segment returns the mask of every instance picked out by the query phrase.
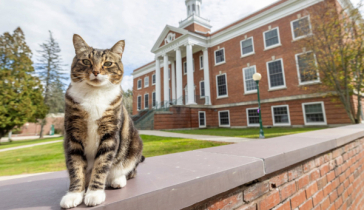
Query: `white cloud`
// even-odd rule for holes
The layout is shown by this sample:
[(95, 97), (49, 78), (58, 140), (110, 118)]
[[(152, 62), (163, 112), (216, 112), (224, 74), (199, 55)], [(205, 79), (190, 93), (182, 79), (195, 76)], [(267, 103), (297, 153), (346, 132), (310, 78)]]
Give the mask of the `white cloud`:
[[(81, 35), (89, 45), (98, 48), (110, 48), (118, 41), (122, 39), (126, 39), (126, 44), (125, 53), (123, 59), (125, 75), (123, 83), (125, 87), (131, 88), (133, 83), (130, 83), (132, 70), (145, 64), (153, 60), (154, 56), (150, 51), (154, 43), (162, 31), (166, 24), (176, 26), (178, 26), (179, 21), (186, 18), (185, 0), (160, 0), (156, 1), (146, 0), (131, 1), (127, 0), (113, 0), (105, 1), (97, 0), (93, 1), (85, 0), (65, 0), (59, 1), (39, 0), (35, 1), (23, 0), (14, 0), (10, 1), (0, 1), (0, 14), (2, 14), (0, 21), (0, 33), (11, 32), (18, 26), (22, 28), (25, 34), (27, 42), (34, 54), (33, 61), (37, 61), (37, 55), (36, 50), (39, 50), (39, 45), (49, 38), (48, 30), (52, 31), (61, 48), (63, 61), (67, 66), (66, 70), (69, 71), (71, 62), (74, 55), (74, 50), (72, 42), (72, 37), (74, 33)], [(276, 2), (272, 0), (246, 1), (239, 0), (211, 0), (207, 1), (203, 1), (202, 7), (201, 16), (210, 20), (214, 31), (253, 12), (270, 4)]]
[(123, 90), (125, 91), (129, 89), (131, 89), (132, 91), (133, 85), (133, 76), (129, 75), (125, 75), (124, 77), (123, 75), (123, 79), (121, 85)]

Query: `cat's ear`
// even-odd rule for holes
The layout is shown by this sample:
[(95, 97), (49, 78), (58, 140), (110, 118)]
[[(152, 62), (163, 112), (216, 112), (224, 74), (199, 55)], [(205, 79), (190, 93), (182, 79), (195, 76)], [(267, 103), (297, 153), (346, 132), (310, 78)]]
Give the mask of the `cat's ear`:
[(125, 43), (125, 41), (124, 40), (120, 40), (122, 41), (118, 41), (111, 49), (111, 51), (120, 55), (121, 57), (124, 51)]
[(89, 47), (85, 41), (84, 41), (82, 37), (76, 34), (74, 34), (73, 37), (73, 42), (76, 54), (78, 54), (88, 49)]

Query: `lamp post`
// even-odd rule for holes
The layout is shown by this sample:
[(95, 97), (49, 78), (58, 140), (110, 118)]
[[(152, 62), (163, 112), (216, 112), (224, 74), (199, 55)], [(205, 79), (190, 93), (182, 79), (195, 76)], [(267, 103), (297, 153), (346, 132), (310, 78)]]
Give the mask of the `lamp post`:
[(262, 122), (261, 113), (260, 99), (259, 88), (259, 81), (260, 81), (262, 76), (261, 75), (260, 73), (256, 73), (253, 75), (253, 79), (256, 83), (257, 87), (258, 105), (259, 120), (260, 126), (260, 131), (259, 138), (263, 139), (264, 137), (265, 139), (264, 134)]

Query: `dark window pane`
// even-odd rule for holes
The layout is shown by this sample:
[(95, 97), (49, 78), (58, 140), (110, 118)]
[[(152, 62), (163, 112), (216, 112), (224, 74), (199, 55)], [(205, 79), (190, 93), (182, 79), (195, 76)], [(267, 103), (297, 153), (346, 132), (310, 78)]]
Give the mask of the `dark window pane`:
[(275, 123), (279, 124), (280, 123), (289, 123), (287, 107), (274, 107), (273, 110), (274, 117)]
[(259, 124), (259, 116), (258, 109), (249, 109), (248, 112), (248, 116), (249, 124)]
[(226, 79), (225, 75), (221, 75), (217, 77), (218, 85), (218, 96), (222, 96), (227, 95), (227, 92)]
[(306, 18), (303, 18), (294, 22), (293, 21), (293, 26), (294, 34), (295, 38), (299, 37), (304, 36), (310, 33), (310, 28), (309, 24), (308, 17), (304, 17)]
[(272, 87), (283, 86), (284, 84), (283, 73), (282, 64), (280, 60), (278, 61), (272, 62), (268, 64), (269, 72), (270, 82), (270, 86)]
[(203, 68), (203, 56), (201, 56), (200, 59), (200, 68)]
[(246, 86), (246, 91), (256, 90), (257, 88), (256, 83), (253, 79), (253, 74), (255, 74), (255, 69), (254, 67), (250, 67), (252, 68), (244, 69), (245, 84)]
[(149, 95), (145, 95), (145, 108), (148, 108), (149, 106)]
[(224, 50), (222, 49), (215, 52), (216, 63), (224, 62), (225, 58), (224, 60)]
[(220, 125), (229, 125), (229, 116), (228, 112), (221, 112), (219, 113), (220, 117)]
[(200, 125), (201, 126), (205, 126), (205, 113), (204, 112), (200, 112), (199, 115), (200, 121), (199, 119)]
[(138, 96), (137, 104), (138, 108), (138, 110), (141, 110), (141, 96)]
[(156, 74), (152, 75), (152, 84), (155, 84), (156, 82), (156, 75), (154, 75)]
[(302, 54), (297, 56), (299, 70), (300, 74), (300, 78), (301, 82), (305, 82), (314, 81), (318, 79), (317, 71), (315, 68), (315, 64), (314, 55), (311, 51), (311, 53)]
[(276, 29), (266, 32), (265, 33), (265, 37), (266, 47), (268, 47), (279, 43), (278, 34), (278, 29)]
[(243, 55), (246, 54), (253, 52), (253, 50), (252, 39), (249, 39), (242, 42), (242, 47)]
[(203, 96), (204, 98), (205, 94), (204, 82), (200, 82), (201, 94), (202, 98)]
[(155, 107), (156, 105), (156, 94), (154, 91), (152, 94), (152, 106)]
[(323, 114), (322, 105), (320, 104), (308, 104), (310, 105), (305, 105), (305, 109), (306, 119), (307, 122), (324, 122), (324, 118)]

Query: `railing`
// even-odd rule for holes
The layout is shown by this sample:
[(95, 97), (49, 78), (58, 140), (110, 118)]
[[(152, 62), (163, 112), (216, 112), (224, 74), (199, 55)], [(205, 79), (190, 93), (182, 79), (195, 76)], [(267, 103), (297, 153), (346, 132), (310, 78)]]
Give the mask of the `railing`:
[[(188, 96), (183, 96), (177, 99), (171, 100), (169, 101), (169, 105), (186, 105), (188, 101)], [(194, 102), (199, 105), (209, 105), (205, 102), (208, 101), (209, 103), (209, 97), (207, 96), (194, 95)]]

